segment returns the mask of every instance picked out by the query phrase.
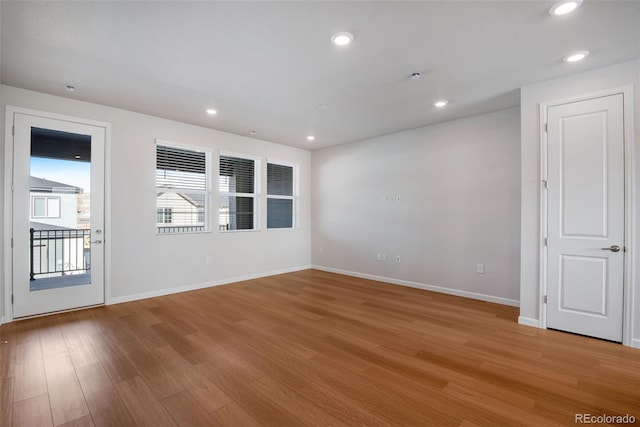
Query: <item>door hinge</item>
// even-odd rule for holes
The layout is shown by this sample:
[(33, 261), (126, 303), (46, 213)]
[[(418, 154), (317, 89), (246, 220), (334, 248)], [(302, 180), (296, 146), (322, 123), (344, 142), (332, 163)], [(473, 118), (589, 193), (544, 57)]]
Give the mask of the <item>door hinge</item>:
[(544, 238), (544, 246), (548, 246), (548, 238)]
[(11, 298), (11, 303), (13, 306), (14, 300), (14, 296), (12, 293)]
[(542, 180), (543, 186), (544, 188), (548, 190), (549, 189), (548, 180), (544, 179), (546, 180)]
[(543, 301), (546, 305), (548, 302), (548, 296), (546, 295), (545, 296), (544, 294)]
[(12, 135), (15, 136), (15, 126), (12, 125)]
[(13, 238), (11, 238), (10, 241), (11, 248), (13, 249)]
[(548, 123), (545, 123), (545, 132), (549, 133), (548, 132)]

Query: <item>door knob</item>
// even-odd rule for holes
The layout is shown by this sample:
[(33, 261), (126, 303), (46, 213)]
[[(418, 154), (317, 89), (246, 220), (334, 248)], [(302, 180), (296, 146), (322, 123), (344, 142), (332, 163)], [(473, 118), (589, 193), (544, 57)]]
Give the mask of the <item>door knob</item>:
[(601, 248), (601, 250), (608, 250), (614, 252), (619, 252), (621, 248), (617, 245), (613, 245), (607, 248)]

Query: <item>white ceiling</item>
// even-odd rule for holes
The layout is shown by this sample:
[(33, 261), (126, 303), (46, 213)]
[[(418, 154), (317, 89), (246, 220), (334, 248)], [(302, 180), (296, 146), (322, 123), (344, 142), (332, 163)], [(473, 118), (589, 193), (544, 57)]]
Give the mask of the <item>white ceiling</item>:
[[(159, 116), (242, 135), (256, 131), (256, 138), (311, 149), (354, 141), (518, 105), (521, 86), (640, 57), (640, 1), (586, 1), (572, 15), (554, 18), (547, 13), (554, 1), (473, 1), (375, 2), (371, 1), (225, 2), (1, 2), (1, 80), (5, 84)], [(356, 35), (353, 44), (340, 48), (329, 43), (332, 33), (346, 30)], [(561, 59), (573, 50), (591, 50), (591, 55), (581, 63), (566, 64)], [(450, 104), (442, 110), (431, 105), (438, 98), (449, 98)], [(409, 74), (416, 71), (424, 73), (420, 81), (409, 80)], [(209, 117), (204, 110), (210, 106), (220, 113)], [(74, 94), (64, 90), (67, 83), (78, 87)], [(328, 110), (317, 109), (317, 104), (329, 104)], [(305, 139), (310, 133), (317, 137), (313, 143)]]

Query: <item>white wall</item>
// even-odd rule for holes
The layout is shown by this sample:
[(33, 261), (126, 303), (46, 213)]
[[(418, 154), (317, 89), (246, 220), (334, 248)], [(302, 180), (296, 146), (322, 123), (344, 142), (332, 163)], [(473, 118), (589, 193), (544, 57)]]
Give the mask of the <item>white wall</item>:
[[(318, 267), (387, 279), (391, 282), (430, 288), (435, 286), (446, 292), (517, 305), (519, 297), (520, 197), (520, 143), (519, 108), (500, 111), (312, 152), (312, 264)], [(477, 263), (484, 264), (485, 274), (477, 274)], [(377, 253), (386, 253), (386, 261), (377, 261)], [(402, 258), (400, 264), (395, 261), (397, 254)]]
[[(310, 264), (310, 152), (308, 151), (122, 110), (5, 86), (0, 86), (3, 117), (7, 105), (22, 107), (111, 123), (112, 129), (110, 152), (111, 169), (110, 182), (111, 203), (108, 207), (111, 217), (111, 226), (107, 233), (107, 251), (111, 253), (109, 301), (122, 301), (137, 296), (159, 294), (171, 289), (195, 285), (228, 281), (238, 278), (306, 267)], [(295, 230), (263, 230), (254, 232), (193, 234), (189, 235), (156, 235), (155, 138), (219, 150), (300, 164), (300, 228)], [(0, 174), (0, 219), (4, 225), (4, 174)], [(0, 143), (0, 164), (4, 165), (5, 145), (10, 140)], [(262, 224), (266, 224), (266, 209), (262, 209)], [(0, 295), (4, 294), (5, 283), (0, 281)], [(4, 243), (6, 237), (2, 228), (0, 235)], [(207, 255), (211, 257), (212, 264), (205, 263)], [(4, 118), (0, 130), (4, 136)], [(262, 182), (264, 196), (267, 183)]]
[[(522, 194), (521, 207), (522, 216), (520, 290), (521, 299), (520, 322), (533, 325), (539, 323), (539, 283), (540, 197), (539, 193), (540, 185), (539, 161), (540, 157), (539, 108), (541, 103), (582, 96), (631, 84), (635, 85), (635, 130), (635, 153), (630, 153), (636, 169), (636, 178), (640, 172), (640, 129), (637, 118), (640, 111), (640, 61), (634, 61), (574, 75), (568, 77), (527, 86), (521, 89), (521, 167)], [(640, 262), (640, 237), (638, 233), (638, 209), (633, 219), (635, 232), (634, 241), (628, 244), (636, 269)], [(629, 282), (635, 294), (633, 312), (637, 313), (640, 308), (640, 282), (636, 273), (634, 282)], [(640, 315), (636, 314), (634, 326), (636, 345), (640, 345)], [(636, 180), (635, 195), (636, 207), (640, 197), (640, 188)]]

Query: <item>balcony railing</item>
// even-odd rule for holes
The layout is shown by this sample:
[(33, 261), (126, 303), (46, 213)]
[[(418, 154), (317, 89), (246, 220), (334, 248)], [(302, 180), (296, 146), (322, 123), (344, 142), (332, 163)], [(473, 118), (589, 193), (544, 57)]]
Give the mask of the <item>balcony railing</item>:
[(170, 225), (164, 226), (157, 226), (157, 234), (182, 233), (197, 233), (206, 231), (204, 225), (187, 225), (179, 226), (181, 225), (169, 226)]
[(36, 276), (48, 277), (75, 274), (90, 273), (90, 230), (80, 229), (50, 230), (37, 230), (30, 228), (30, 281), (36, 280)]

